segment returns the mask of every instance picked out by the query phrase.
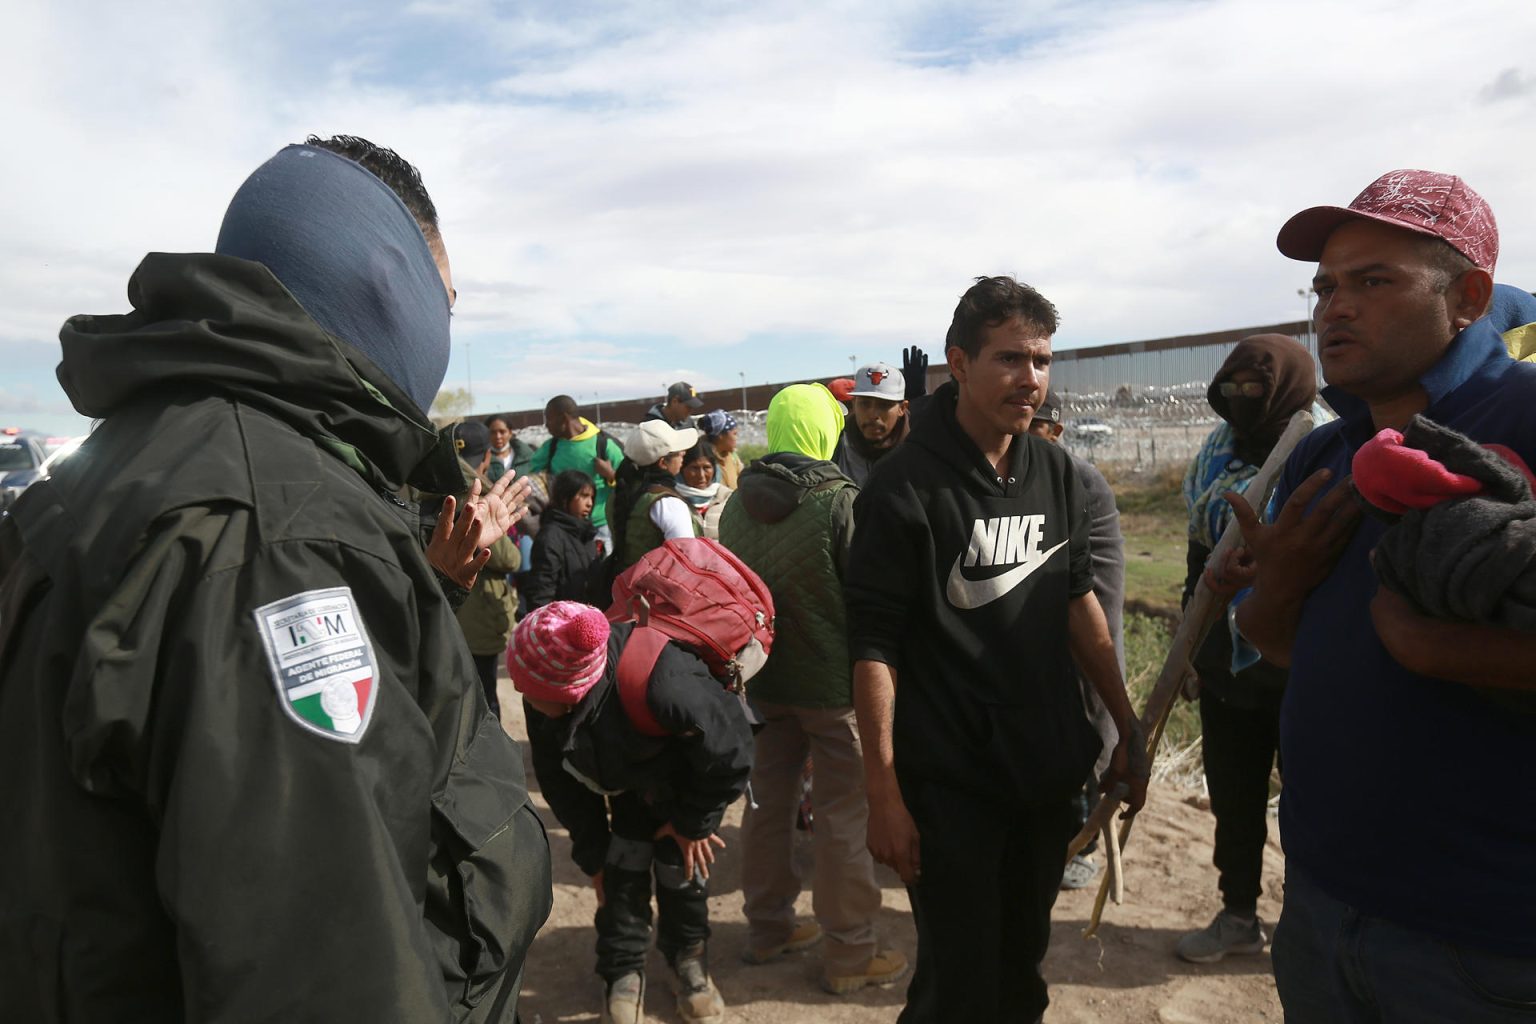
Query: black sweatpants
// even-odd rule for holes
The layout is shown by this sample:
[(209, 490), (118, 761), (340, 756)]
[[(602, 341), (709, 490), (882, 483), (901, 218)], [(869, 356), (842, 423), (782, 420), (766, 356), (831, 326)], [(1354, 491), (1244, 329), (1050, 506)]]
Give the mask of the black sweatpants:
[[(1073, 798), (1075, 817), (1076, 831), (1080, 831), (1086, 825), (1093, 810), (1101, 800), (1102, 796), (1098, 789), (1098, 778), (1090, 776), (1081, 792)], [(1097, 833), (1080, 852), (1080, 856), (1089, 856), (1096, 852), (1098, 847), (1098, 838)]]
[(603, 871), (604, 905), (598, 908), (595, 918), (597, 933), (597, 972), (608, 983), (628, 973), (643, 972), (651, 931), (652, 877), (654, 873), (658, 923), (657, 946), (670, 964), (682, 952), (706, 942), (709, 937), (707, 882), (685, 877), (681, 850), (672, 838), (653, 840), (654, 833), (666, 823), (637, 794), (626, 792), (609, 798), (612, 834)]
[(1262, 888), (1262, 863), (1268, 828), (1267, 811), (1270, 778), (1279, 748), (1280, 693), (1263, 693), (1263, 706), (1251, 708), (1235, 705), (1206, 690), (1200, 698), (1204, 768), (1213, 813), (1216, 819), (1214, 863), (1219, 872), (1219, 885), (1225, 909), (1244, 916), (1253, 916)]
[(499, 720), (499, 703), (497, 693), (497, 674), (502, 655), (498, 654), (483, 655), (471, 654), (474, 664), (492, 714)]
[(909, 889), (918, 938), (917, 961), (899, 1024), (940, 1024), (961, 1021), (1033, 1024), (1041, 1018), (1049, 1000), (1040, 969), (1050, 938), (1050, 915), (1063, 873), (1066, 849), (1077, 819), (1072, 796), (1048, 806), (1009, 805), (988, 794), (923, 783), (904, 795), (920, 834), (921, 876)]

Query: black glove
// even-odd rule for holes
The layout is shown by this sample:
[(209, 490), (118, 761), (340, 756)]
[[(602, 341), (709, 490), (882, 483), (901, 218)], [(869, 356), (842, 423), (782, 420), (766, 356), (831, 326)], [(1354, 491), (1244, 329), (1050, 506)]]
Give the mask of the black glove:
[(927, 369), (929, 361), (927, 356), (919, 346), (913, 344), (903, 352), (903, 373), (905, 384), (905, 397), (908, 401), (926, 396)]

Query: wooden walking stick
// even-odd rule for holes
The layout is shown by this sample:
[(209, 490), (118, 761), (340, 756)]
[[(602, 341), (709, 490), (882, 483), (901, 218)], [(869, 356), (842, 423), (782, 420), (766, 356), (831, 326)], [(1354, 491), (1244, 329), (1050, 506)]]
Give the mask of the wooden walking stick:
[[(1147, 764), (1152, 764), (1170, 714), (1185, 681), (1194, 674), (1190, 662), (1214, 624), (1223, 616), (1228, 602), (1209, 588), (1202, 575), (1180, 620), (1167, 657), (1139, 720), (1147, 741)], [(1280, 438), (1244, 493), (1254, 508), (1262, 512), (1288, 456), (1304, 436), (1314, 427), (1309, 409), (1295, 413)], [(1103, 796), (1067, 849), (1068, 862), (1090, 843), (1095, 835), (1114, 828), (1114, 817), (1129, 791), (1123, 782)], [(1106, 855), (1113, 855), (1113, 871), (1105, 872), (1084, 937), (1094, 937), (1112, 887), (1117, 891), (1116, 903), (1121, 902), (1118, 894), (1123, 888), (1123, 852), (1134, 818), (1121, 821), (1117, 841)], [(1242, 543), (1241, 531), (1235, 519), (1230, 521), (1207, 563), (1216, 565), (1225, 554)]]

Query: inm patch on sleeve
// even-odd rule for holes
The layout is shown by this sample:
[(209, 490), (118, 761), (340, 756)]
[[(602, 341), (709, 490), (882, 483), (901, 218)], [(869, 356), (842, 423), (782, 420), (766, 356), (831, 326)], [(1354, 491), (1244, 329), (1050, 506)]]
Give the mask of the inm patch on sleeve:
[(336, 587), (302, 592), (258, 608), (254, 613), (282, 706), (289, 717), (299, 725), (326, 738), (351, 743), (359, 742), (367, 729), (377, 698), (377, 663), (349, 587)]

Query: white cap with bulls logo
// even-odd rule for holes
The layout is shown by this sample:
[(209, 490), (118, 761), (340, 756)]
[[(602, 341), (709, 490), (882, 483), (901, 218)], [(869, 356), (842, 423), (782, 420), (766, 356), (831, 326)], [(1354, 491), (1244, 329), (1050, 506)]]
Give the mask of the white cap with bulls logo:
[(859, 368), (855, 376), (855, 385), (849, 397), (871, 397), (889, 401), (902, 401), (905, 397), (905, 380), (901, 371), (886, 363), (878, 362)]

